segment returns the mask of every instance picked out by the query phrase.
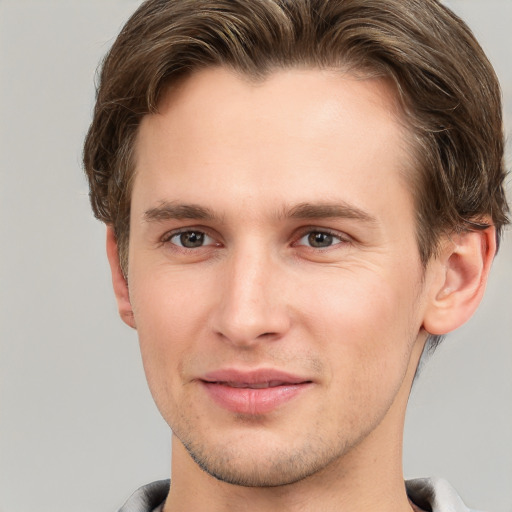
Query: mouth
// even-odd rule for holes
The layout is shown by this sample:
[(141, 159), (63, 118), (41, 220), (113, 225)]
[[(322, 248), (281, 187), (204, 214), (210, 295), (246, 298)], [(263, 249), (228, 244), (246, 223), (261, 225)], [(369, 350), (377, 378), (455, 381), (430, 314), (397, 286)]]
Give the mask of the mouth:
[(278, 387), (278, 386), (295, 385), (284, 381), (269, 381), (257, 383), (236, 382), (230, 381), (204, 381), (212, 384), (216, 384), (235, 388), (264, 389)]
[(272, 412), (298, 397), (303, 392), (313, 384), (311, 380), (273, 370), (263, 370), (248, 372), (243, 372), (235, 370), (224, 370), (206, 374), (200, 381), (207, 393), (214, 403), (224, 409), (238, 414), (249, 415), (260, 415)]

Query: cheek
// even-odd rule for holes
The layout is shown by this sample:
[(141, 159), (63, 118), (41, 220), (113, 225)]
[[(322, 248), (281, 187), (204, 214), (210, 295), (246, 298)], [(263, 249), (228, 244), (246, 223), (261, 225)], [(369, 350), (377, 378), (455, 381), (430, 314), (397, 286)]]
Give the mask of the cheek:
[(352, 375), (355, 380), (366, 381), (370, 379), (386, 379), (388, 375), (399, 375), (404, 372), (412, 346), (419, 328), (415, 319), (415, 299), (410, 290), (410, 286), (402, 286), (406, 282), (413, 282), (404, 277), (401, 281), (390, 276), (383, 277), (373, 272), (347, 272), (342, 276), (338, 274), (337, 279), (315, 280), (319, 285), (312, 294), (302, 296), (307, 305), (303, 310), (309, 310), (305, 323), (312, 337), (322, 339), (325, 346), (317, 348), (329, 354), (333, 377)]
[(184, 359), (192, 352), (196, 351), (206, 325), (207, 313), (205, 290), (196, 285), (190, 280), (163, 273), (152, 272), (132, 278), (130, 289), (130, 296), (136, 324), (143, 363), (148, 383), (157, 405), (162, 401), (162, 395), (166, 396), (164, 402), (170, 400), (172, 389), (179, 389), (178, 385), (181, 380), (181, 369)]
[(326, 364), (326, 390), (330, 390), (325, 417), (333, 419), (333, 428), (339, 429), (341, 424), (357, 430), (361, 425), (374, 426), (390, 407), (400, 388), (407, 371), (415, 335), (411, 304), (397, 288), (385, 280), (365, 279), (360, 275), (357, 280), (346, 279), (342, 284), (329, 286), (309, 301), (311, 312), (307, 320), (308, 337), (317, 341), (316, 349)]
[(179, 345), (181, 336), (188, 330), (193, 330), (200, 327), (200, 320), (202, 315), (207, 307), (209, 295), (205, 286), (205, 280), (203, 276), (188, 272), (186, 273), (167, 269), (163, 266), (160, 270), (154, 268), (147, 272), (143, 272), (134, 275), (130, 282), (130, 296), (139, 335), (144, 340), (148, 339), (161, 350), (169, 345), (170, 337), (174, 341), (173, 345)]

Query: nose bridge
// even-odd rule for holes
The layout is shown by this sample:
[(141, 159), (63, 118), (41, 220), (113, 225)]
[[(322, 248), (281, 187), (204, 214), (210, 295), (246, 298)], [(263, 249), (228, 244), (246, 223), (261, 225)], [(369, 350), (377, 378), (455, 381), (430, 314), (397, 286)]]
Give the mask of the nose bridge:
[(226, 261), (225, 272), (221, 283), (220, 298), (217, 310), (215, 314), (215, 330), (227, 340), (238, 345), (251, 345), (259, 340), (279, 337), (285, 332), (289, 325), (283, 294), (279, 291), (279, 262), (263, 244), (254, 241), (233, 249)]

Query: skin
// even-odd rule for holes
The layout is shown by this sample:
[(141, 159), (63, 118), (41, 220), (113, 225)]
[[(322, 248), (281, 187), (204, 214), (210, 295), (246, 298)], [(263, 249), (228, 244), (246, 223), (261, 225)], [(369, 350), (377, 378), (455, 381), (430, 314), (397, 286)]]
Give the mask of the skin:
[[(112, 229), (108, 227), (107, 248), (121, 317), (138, 332), (147, 379), (156, 404), (173, 431), (172, 486), (164, 511), (283, 510), (320, 510), (411, 511), (403, 486), (401, 450), (405, 409), (412, 381), (428, 332), (439, 335), (455, 328), (471, 316), (481, 297), (494, 250), (493, 230), (455, 235), (443, 241), (439, 256), (423, 269), (416, 244), (413, 196), (406, 181), (411, 151), (404, 143), (404, 127), (391, 87), (383, 80), (358, 80), (350, 76), (315, 70), (278, 71), (258, 85), (219, 67), (195, 73), (164, 96), (158, 113), (143, 118), (136, 145), (136, 171), (132, 199), (128, 280), (122, 276)], [(262, 414), (236, 413), (219, 405), (204, 388), (204, 375), (225, 368), (249, 371), (262, 368), (296, 374), (309, 383), (295, 397)]]

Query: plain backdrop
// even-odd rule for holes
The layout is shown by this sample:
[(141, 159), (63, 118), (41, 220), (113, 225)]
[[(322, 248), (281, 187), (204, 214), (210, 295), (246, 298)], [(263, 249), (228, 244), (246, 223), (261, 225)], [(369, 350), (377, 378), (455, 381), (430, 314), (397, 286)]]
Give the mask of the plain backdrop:
[[(125, 20), (140, 2), (134, 0), (0, 0), (0, 438), (0, 512), (64, 512), (115, 511), (137, 486), (169, 475), (170, 435), (147, 390), (138, 351), (136, 335), (118, 320), (104, 249), (104, 228), (90, 213), (85, 180), (81, 170), (81, 145), (92, 114), (95, 69)], [(512, 239), (510, 230), (505, 236), (484, 301), (478, 313), (465, 327), (450, 335), (426, 367), (412, 394), (405, 435), (405, 476), (445, 476), (472, 507), (497, 512), (512, 512)], [(508, 0), (451, 0), (450, 5), (470, 24), (493, 62), (502, 81), (509, 137), (512, 125), (512, 2)], [(509, 141), (508, 162), (512, 161)]]

